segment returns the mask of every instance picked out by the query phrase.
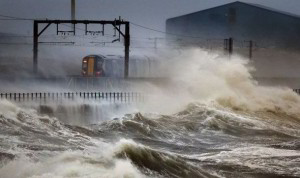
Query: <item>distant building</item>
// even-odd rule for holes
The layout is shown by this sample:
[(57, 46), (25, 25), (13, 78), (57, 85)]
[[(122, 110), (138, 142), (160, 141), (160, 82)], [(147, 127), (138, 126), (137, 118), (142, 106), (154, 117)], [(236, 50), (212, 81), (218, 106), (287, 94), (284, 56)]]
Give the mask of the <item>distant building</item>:
[(197, 37), (204, 39), (222, 39), (232, 37), (236, 40), (252, 40), (261, 46), (268, 47), (293, 48), (300, 48), (300, 16), (298, 16), (259, 5), (240, 2), (235, 2), (212, 8), (177, 17), (171, 18), (166, 21), (166, 32), (174, 34), (178, 34), (179, 36), (169, 35), (170, 38), (181, 38), (179, 35)]

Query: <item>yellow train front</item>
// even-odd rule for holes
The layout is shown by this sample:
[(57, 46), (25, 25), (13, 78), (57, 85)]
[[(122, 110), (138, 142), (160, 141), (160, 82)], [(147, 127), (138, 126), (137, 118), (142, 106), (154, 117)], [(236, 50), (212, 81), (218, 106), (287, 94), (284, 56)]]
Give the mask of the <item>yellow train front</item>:
[(91, 55), (84, 57), (82, 61), (82, 75), (88, 77), (103, 77), (105, 76), (104, 67), (104, 56), (98, 55)]

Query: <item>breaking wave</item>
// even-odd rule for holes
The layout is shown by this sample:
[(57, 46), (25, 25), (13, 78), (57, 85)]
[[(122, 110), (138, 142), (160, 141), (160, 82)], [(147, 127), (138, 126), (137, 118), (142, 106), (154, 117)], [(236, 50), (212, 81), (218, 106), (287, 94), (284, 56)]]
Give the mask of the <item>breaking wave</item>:
[[(146, 85), (144, 89), (149, 96), (143, 105), (135, 106), (115, 106), (107, 113), (102, 113), (108, 106), (96, 103), (90, 104), (63, 106), (67, 114), (63, 115), (57, 115), (60, 107), (53, 105), (46, 105), (30, 107), (19, 106), (6, 100), (0, 100), (0, 178), (59, 178), (138, 177), (275, 177), (300, 177), (300, 98), (291, 89), (260, 86), (251, 76), (250, 63), (235, 56), (230, 59), (199, 50), (191, 50), (183, 53), (173, 60), (174, 65), (168, 66), (165, 72), (172, 77), (172, 82), (161, 86)], [(84, 110), (88, 113), (95, 113), (88, 116), (78, 114)], [(77, 115), (78, 122), (68, 122)], [(80, 122), (80, 118), (83, 119), (94, 122)], [(103, 119), (104, 116), (110, 119)]]
[(194, 102), (209, 103), (217, 103), (224, 107), (232, 108), (236, 110), (251, 111), (268, 111), (276, 113), (282, 113), (300, 118), (300, 97), (288, 87), (275, 87), (261, 86), (253, 79), (252, 74), (255, 70), (252, 66), (250, 61), (238, 56), (234, 56), (230, 57), (197, 49), (192, 49), (184, 51), (165, 63), (165, 72), (172, 80), (172, 85), (163, 88), (157, 87), (151, 88), (149, 105), (147, 109), (151, 108), (150, 112), (167, 113), (172, 113), (180, 111), (187, 105)]

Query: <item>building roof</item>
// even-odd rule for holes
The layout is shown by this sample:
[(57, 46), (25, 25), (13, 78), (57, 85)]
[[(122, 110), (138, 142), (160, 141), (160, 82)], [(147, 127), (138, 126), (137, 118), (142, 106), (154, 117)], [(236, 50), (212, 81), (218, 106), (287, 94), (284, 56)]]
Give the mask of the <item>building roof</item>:
[(296, 18), (300, 19), (300, 16), (298, 15), (293, 14), (288, 12), (282, 11), (265, 6), (257, 4), (248, 3), (237, 1), (235, 2), (234, 2), (218, 6), (210, 8), (195, 12), (187, 14), (184, 15), (171, 18), (169, 19), (172, 19), (185, 16), (190, 15), (196, 14), (201, 12), (208, 11), (219, 8), (225, 6), (230, 6), (236, 4), (240, 4), (253, 7), (261, 9), (268, 11), (273, 12), (284, 15), (294, 18)]

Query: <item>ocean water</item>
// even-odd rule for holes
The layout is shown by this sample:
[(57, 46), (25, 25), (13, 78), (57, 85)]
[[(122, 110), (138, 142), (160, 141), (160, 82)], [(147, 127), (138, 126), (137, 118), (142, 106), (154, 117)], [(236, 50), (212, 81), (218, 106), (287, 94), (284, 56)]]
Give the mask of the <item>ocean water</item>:
[[(289, 88), (260, 86), (251, 76), (251, 63), (240, 57), (229, 57), (198, 50), (189, 50), (173, 58), (174, 64), (166, 66), (165, 72), (170, 76), (172, 83), (167, 86), (155, 86), (151, 84), (135, 87), (147, 94), (144, 103), (122, 105), (105, 103), (83, 103), (79, 101), (72, 103), (60, 103), (59, 107), (54, 104), (34, 105), (26, 106), (4, 100), (0, 100), (0, 178), (92, 178), (177, 177), (227, 177), (231, 178), (242, 177), (253, 178), (300, 177), (300, 97)], [(58, 112), (60, 107), (64, 107), (65, 114)], [(82, 108), (88, 111), (88, 115), (82, 113)]]

